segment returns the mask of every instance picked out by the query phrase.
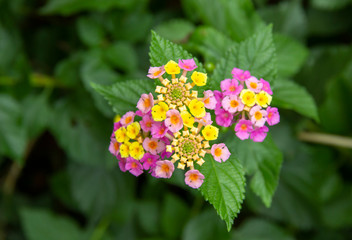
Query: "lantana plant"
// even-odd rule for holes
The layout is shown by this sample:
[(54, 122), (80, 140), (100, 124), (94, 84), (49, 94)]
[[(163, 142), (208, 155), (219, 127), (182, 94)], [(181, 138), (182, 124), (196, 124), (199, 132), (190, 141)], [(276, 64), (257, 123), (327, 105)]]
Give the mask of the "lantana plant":
[[(217, 140), (219, 129), (212, 125), (211, 115), (205, 109), (215, 109), (216, 101), (214, 94), (210, 91), (205, 91), (200, 99), (197, 91), (191, 90), (195, 86), (205, 86), (207, 81), (207, 74), (192, 70), (197, 68), (195, 61), (191, 59), (180, 59), (178, 63), (171, 60), (163, 66), (150, 68), (147, 76), (152, 79), (158, 78), (163, 86), (158, 85), (155, 90), (158, 95), (155, 101), (152, 93), (142, 94), (136, 105), (138, 110), (128, 112), (115, 122), (109, 149), (112, 154), (117, 157), (121, 171), (127, 171), (136, 176), (142, 174), (144, 170), (149, 172), (155, 178), (170, 178), (175, 168), (174, 163), (180, 169), (189, 169), (185, 174), (185, 183), (192, 188), (199, 188), (204, 180), (204, 175), (194, 165), (202, 166), (205, 161), (204, 158), (206, 154), (211, 154), (214, 160), (220, 162), (226, 161), (231, 154), (224, 143), (215, 144), (211, 145), (210, 141)], [(186, 76), (188, 71), (193, 71), (191, 77), (192, 83), (188, 82)], [(171, 81), (164, 77), (165, 73), (171, 76)], [(140, 119), (135, 121), (135, 117)]]

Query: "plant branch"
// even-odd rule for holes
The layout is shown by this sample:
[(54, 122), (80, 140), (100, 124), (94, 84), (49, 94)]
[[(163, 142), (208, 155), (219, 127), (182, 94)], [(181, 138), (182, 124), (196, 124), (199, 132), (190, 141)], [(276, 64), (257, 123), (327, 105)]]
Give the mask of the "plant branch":
[(303, 141), (333, 146), (348, 148), (352, 148), (352, 138), (336, 135), (323, 133), (307, 132), (301, 132), (298, 134), (298, 138)]

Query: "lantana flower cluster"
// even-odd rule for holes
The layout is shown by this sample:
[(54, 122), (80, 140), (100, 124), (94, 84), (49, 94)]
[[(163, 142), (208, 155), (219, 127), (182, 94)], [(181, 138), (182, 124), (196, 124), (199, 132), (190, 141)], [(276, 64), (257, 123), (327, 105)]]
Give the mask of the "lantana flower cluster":
[[(187, 59), (176, 62), (171, 60), (163, 66), (150, 68), (147, 76), (152, 79), (159, 79), (160, 83), (154, 91), (158, 94), (155, 100), (152, 93), (142, 95), (136, 106), (138, 110), (128, 112), (115, 122), (109, 148), (110, 152), (118, 159), (120, 170), (128, 171), (137, 177), (147, 170), (154, 178), (170, 178), (174, 172), (175, 166), (180, 169), (188, 169), (185, 175), (185, 183), (192, 188), (199, 188), (204, 180), (204, 175), (196, 169), (196, 165), (201, 166), (205, 161), (205, 154), (211, 154), (215, 161), (222, 162), (227, 160), (231, 154), (224, 143), (216, 144), (210, 142), (218, 138), (219, 129), (212, 125), (211, 114), (206, 109), (216, 109), (216, 99), (212, 91), (203, 91), (203, 97), (198, 97), (198, 92), (191, 88), (206, 85), (207, 77), (205, 73), (194, 71), (197, 67), (194, 59)], [(187, 72), (192, 72), (191, 77), (192, 82), (187, 82)], [(164, 78), (165, 73), (172, 79)]]
[(216, 101), (215, 113), (216, 117), (216, 123), (221, 126), (228, 127), (235, 125), (234, 130), (238, 138), (242, 140), (249, 138), (256, 142), (262, 142), (266, 137), (269, 130), (265, 123), (266, 123), (270, 126), (277, 124), (280, 120), (280, 116), (277, 108), (274, 107), (270, 107), (273, 92), (272, 91), (269, 83), (263, 79), (258, 80), (255, 76), (251, 76), (250, 72), (237, 68), (233, 68), (232, 72), (232, 79), (225, 79), (220, 83), (221, 91), (213, 91)]

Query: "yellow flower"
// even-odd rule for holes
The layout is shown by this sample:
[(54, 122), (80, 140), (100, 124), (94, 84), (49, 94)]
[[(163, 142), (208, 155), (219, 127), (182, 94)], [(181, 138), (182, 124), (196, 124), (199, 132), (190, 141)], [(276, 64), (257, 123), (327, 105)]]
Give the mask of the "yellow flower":
[(176, 62), (172, 60), (170, 60), (164, 67), (165, 71), (169, 74), (179, 74), (180, 72), (180, 68)]
[(124, 127), (123, 127), (119, 128), (119, 129), (115, 131), (115, 135), (116, 141), (122, 143), (130, 140), (129, 139), (129, 138), (126, 133), (126, 128)]
[(268, 107), (266, 106), (270, 105), (272, 98), (272, 96), (267, 93), (268, 92), (262, 91), (257, 94), (256, 93), (255, 99), (256, 103), (262, 107)]
[(161, 102), (154, 106), (153, 105), (152, 112), (152, 116), (155, 121), (162, 121), (166, 119), (166, 113), (169, 109), (168, 105), (165, 102)]
[(127, 133), (126, 131), (127, 136), (131, 139), (135, 139), (139, 133), (140, 131), (140, 124), (137, 122), (133, 122), (133, 123), (127, 126)]
[(183, 121), (183, 124), (187, 127), (192, 128), (195, 120), (193, 116), (187, 111), (182, 111), (184, 112), (180, 112), (182, 113), (180, 114)]
[(126, 158), (129, 157), (129, 148), (131, 144), (130, 142), (126, 142), (123, 144), (121, 144), (120, 149), (120, 153), (122, 158)]
[(202, 131), (202, 134), (205, 139), (209, 141), (210, 140), (216, 140), (218, 138), (218, 134), (219, 130), (218, 128), (211, 125), (207, 125)]
[(194, 71), (192, 75), (191, 76), (192, 81), (193, 79), (194, 84), (198, 86), (202, 86), (206, 85), (207, 79), (207, 74), (195, 71)]
[(133, 142), (129, 147), (129, 152), (130, 156), (137, 160), (140, 160), (144, 155), (144, 150), (142, 146), (142, 145), (137, 142)]
[(197, 118), (201, 118), (205, 116), (206, 112), (205, 110), (204, 103), (196, 99), (194, 99), (189, 103), (189, 107), (191, 114)]
[(255, 104), (256, 100), (255, 97), (255, 93), (253, 91), (246, 89), (245, 89), (241, 91), (240, 96), (241, 99), (243, 103), (244, 104), (250, 107), (251, 107)]

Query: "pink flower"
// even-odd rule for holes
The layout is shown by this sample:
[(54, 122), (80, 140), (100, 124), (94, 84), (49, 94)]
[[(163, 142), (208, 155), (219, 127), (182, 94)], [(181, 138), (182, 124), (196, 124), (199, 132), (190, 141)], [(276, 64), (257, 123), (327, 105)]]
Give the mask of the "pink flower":
[(251, 134), (250, 138), (255, 142), (263, 142), (267, 135), (267, 133), (269, 130), (267, 126), (262, 126), (264, 127), (260, 127), (255, 129), (251, 132)]
[(185, 177), (185, 183), (189, 186), (196, 189), (197, 188), (199, 188), (202, 184), (204, 180), (204, 175), (202, 174), (197, 170), (190, 170), (186, 172)]
[(205, 126), (212, 124), (214, 122), (211, 119), (211, 114), (208, 112), (206, 112), (206, 115), (202, 118), (195, 118), (195, 122), (201, 123), (204, 127)]
[(249, 71), (245, 71), (241, 69), (235, 68), (233, 68), (232, 72), (231, 72), (233, 76), (233, 78), (234, 78), (240, 81), (244, 81), (251, 77), (251, 76)]
[(129, 172), (137, 177), (143, 173), (143, 168), (139, 161), (136, 160), (130, 157), (128, 158), (127, 158), (125, 167)]
[(256, 93), (259, 93), (261, 90), (263, 86), (263, 83), (259, 82), (256, 77), (251, 77), (245, 81), (247, 88), (251, 90)]
[(261, 78), (260, 81), (263, 85), (262, 88), (262, 90), (266, 92), (271, 95), (273, 94), (273, 93), (270, 86), (269, 82), (268, 82)]
[(202, 100), (204, 104), (205, 108), (210, 109), (215, 109), (217, 102), (213, 92), (210, 90), (206, 90), (208, 91), (204, 91), (203, 94), (204, 96)]
[(165, 144), (160, 139), (154, 138), (148, 138), (148, 137), (144, 139), (143, 144), (143, 148), (147, 151), (154, 155), (155, 155), (161, 152), (165, 149)]
[(235, 130), (237, 137), (238, 137), (242, 140), (247, 139), (249, 138), (250, 132), (252, 132), (253, 131), (252, 124), (250, 120), (246, 120), (242, 119), (236, 124), (235, 129)]
[(126, 158), (122, 158), (119, 154), (117, 156), (119, 167), (122, 172), (126, 172), (127, 171), (126, 166)]
[(174, 133), (179, 131), (183, 126), (183, 121), (181, 116), (178, 110), (172, 109), (168, 111), (167, 110), (165, 122), (165, 126), (168, 127), (169, 130)]
[(115, 138), (111, 138), (109, 148), (110, 153), (115, 156), (117, 156), (117, 155), (119, 152), (119, 144), (116, 140)]
[(223, 97), (223, 93), (217, 90), (215, 90), (213, 91), (214, 95), (214, 96), (217, 102), (216, 105), (215, 110), (215, 114), (217, 114), (217, 112), (221, 110), (222, 104), (221, 104)]
[(228, 127), (232, 124), (233, 116), (232, 114), (227, 111), (223, 109), (220, 109), (216, 114), (216, 123), (221, 126)]
[(144, 164), (143, 165), (144, 170), (149, 170), (151, 168), (155, 168), (156, 164), (156, 162), (159, 158), (159, 156), (157, 155), (153, 155), (150, 153), (145, 153), (141, 160), (139, 161)]
[(269, 106), (266, 110), (267, 110), (267, 121), (270, 126), (274, 125), (280, 122), (280, 116), (277, 108), (273, 108)]
[(123, 114), (123, 116), (120, 121), (120, 122), (122, 125), (123, 126), (127, 126), (132, 123), (133, 123), (135, 115), (136, 114), (132, 111), (127, 112), (124, 116)]
[(192, 71), (197, 68), (197, 66), (194, 60), (192, 59), (182, 59), (184, 60), (179, 60), (178, 64), (181, 69), (188, 71)]
[(165, 161), (158, 161), (156, 162), (156, 166), (154, 170), (155, 176), (157, 176), (159, 178), (169, 178), (171, 177), (174, 170), (174, 166), (172, 162), (167, 160), (163, 160)]
[(238, 95), (240, 93), (243, 88), (243, 86), (241, 85), (239, 85), (238, 81), (235, 79), (226, 79), (222, 81), (221, 81), (220, 85), (221, 89), (225, 95), (231, 95), (229, 94)]
[(219, 143), (221, 144), (214, 144), (211, 149), (211, 153), (216, 161), (221, 162), (223, 161), (224, 162), (229, 158), (231, 154), (228, 149), (224, 143)]
[(150, 67), (148, 73), (147, 77), (150, 77), (148, 78), (154, 79), (158, 78), (164, 74), (165, 72), (164, 66), (160, 66), (162, 67)]
[(149, 112), (154, 105), (154, 99), (152, 94), (150, 93), (148, 94), (142, 94), (142, 95), (137, 104), (137, 108), (143, 113), (145, 114)]
[(167, 128), (164, 123), (165, 122), (154, 122), (151, 129), (151, 133), (153, 138), (160, 138), (164, 137), (167, 132), (168, 129)]
[(222, 101), (222, 105), (225, 110), (231, 113), (236, 113), (234, 112), (242, 111), (244, 107), (244, 105), (240, 99), (235, 95), (228, 95), (224, 97)]
[(142, 129), (144, 132), (148, 132), (152, 130), (151, 129), (154, 122), (155, 123), (151, 115), (149, 114), (143, 116), (141, 122), (140, 120), (140, 125)]
[(257, 127), (262, 127), (265, 123), (266, 121), (267, 111), (266, 111), (259, 106), (257, 104), (256, 106), (251, 108), (250, 113), (252, 123)]

